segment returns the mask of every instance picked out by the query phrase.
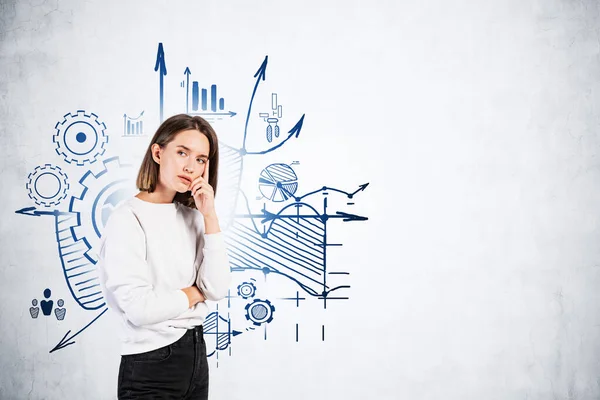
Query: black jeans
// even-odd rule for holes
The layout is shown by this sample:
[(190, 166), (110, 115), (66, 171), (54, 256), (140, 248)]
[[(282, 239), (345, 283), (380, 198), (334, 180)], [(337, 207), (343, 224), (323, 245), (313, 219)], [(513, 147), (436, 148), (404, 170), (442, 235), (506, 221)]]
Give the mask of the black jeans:
[(119, 372), (118, 383), (118, 399), (208, 399), (209, 374), (205, 342), (203, 336), (202, 325), (186, 331), (184, 336), (175, 343), (149, 352), (122, 356)]

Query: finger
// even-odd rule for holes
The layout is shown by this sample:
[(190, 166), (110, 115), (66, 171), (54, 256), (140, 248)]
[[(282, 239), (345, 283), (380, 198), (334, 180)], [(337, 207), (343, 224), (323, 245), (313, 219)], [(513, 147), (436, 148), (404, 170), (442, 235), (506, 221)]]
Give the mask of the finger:
[(195, 185), (199, 183), (205, 182), (205, 178), (204, 180), (203, 176), (199, 176), (191, 182), (189, 187), (191, 188)]
[(189, 189), (192, 193), (196, 192), (194, 191), (204, 183), (201, 182), (197, 182), (195, 183), (191, 185), (190, 184), (190, 189)]
[(202, 187), (202, 184), (197, 185), (195, 188), (191, 189), (193, 190), (191, 191), (194, 196), (196, 196), (198, 192)]
[(191, 189), (192, 194), (195, 194), (198, 190), (202, 189), (206, 190), (207, 193), (214, 194), (214, 190), (211, 186), (204, 183), (202, 184), (200, 184), (196, 187)]
[(207, 182), (209, 179), (209, 160), (207, 160), (204, 172), (202, 176)]
[(201, 181), (192, 186), (190, 189), (190, 190), (193, 194), (198, 188), (203, 187), (207, 188), (209, 191), (214, 192), (214, 189), (209, 184), (204, 181)]
[(194, 197), (204, 195), (211, 198), (214, 196), (212, 191), (211, 191), (206, 188), (200, 188), (195, 192)]

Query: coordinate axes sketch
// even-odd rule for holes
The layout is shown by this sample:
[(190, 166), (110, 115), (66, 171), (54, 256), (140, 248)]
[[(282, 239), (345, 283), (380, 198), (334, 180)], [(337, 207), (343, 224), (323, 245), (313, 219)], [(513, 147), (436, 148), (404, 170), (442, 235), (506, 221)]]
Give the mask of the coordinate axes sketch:
[[(259, 158), (276, 151), (299, 137), (304, 125), (305, 115), (298, 115), (289, 122), (287, 117), (295, 113), (287, 109), (285, 118), (278, 93), (260, 93), (261, 83), (266, 80), (268, 60), (266, 56), (253, 76), (254, 82), (247, 108), (240, 145), (236, 146), (220, 141), (221, 156), (217, 208), (226, 239), (234, 281), (227, 297), (216, 304), (216, 310), (208, 315), (204, 323), (209, 356), (215, 356), (218, 365), (219, 354), (225, 350), (231, 355), (233, 337), (260, 329), (267, 340), (267, 326), (276, 322), (281, 303), (294, 301), (298, 309), (302, 301), (319, 301), (325, 310), (329, 301), (349, 299), (349, 272), (330, 267), (327, 248), (343, 245), (333, 242), (328, 231), (328, 224), (367, 221), (367, 217), (337, 209), (337, 203), (349, 208), (370, 183), (360, 184), (348, 191), (320, 184), (313, 185), (313, 189), (301, 193), (301, 174), (297, 173), (300, 162), (267, 162), (258, 176), (244, 176), (244, 161), (249, 157)], [(102, 159), (109, 143), (107, 128), (98, 115), (85, 110), (66, 113), (55, 125), (52, 143), (64, 163), (77, 167), (82, 174), (75, 184), (59, 165), (46, 164), (35, 167), (26, 180), (27, 195), (36, 204), (15, 211), (19, 214), (35, 217), (53, 217), (57, 247), (63, 274), (74, 302), (90, 315), (86, 322), (67, 331), (49, 352), (57, 351), (75, 343), (75, 338), (93, 325), (107, 310), (95, 267), (98, 261), (96, 254), (104, 226), (110, 214), (123, 201), (134, 195), (132, 180), (132, 166), (123, 163), (118, 155)], [(225, 97), (220, 97), (217, 84), (193, 80), (189, 66), (180, 66), (184, 76), (177, 80), (181, 95), (182, 112), (202, 116), (216, 125), (224, 118), (235, 118), (238, 113), (226, 107)], [(165, 90), (172, 87), (167, 79), (167, 60), (163, 44), (159, 42), (154, 69), (158, 74), (158, 122), (164, 121)], [(143, 111), (133, 117), (123, 114), (123, 137), (146, 136)], [(32, 319), (38, 316), (37, 300), (31, 301), (31, 294), (26, 294)], [(242, 183), (253, 182), (258, 197), (248, 196), (242, 188)], [(259, 97), (269, 106), (253, 111), (253, 105)], [(67, 308), (58, 308), (57, 319), (63, 320)], [(260, 129), (248, 126), (251, 120), (262, 121)], [(299, 324), (295, 324), (295, 342), (301, 339)], [(325, 325), (320, 325), (321, 338), (325, 341)], [(44, 299), (43, 306), (45, 316), (48, 303)], [(252, 134), (252, 139), (252, 149), (248, 140)]]

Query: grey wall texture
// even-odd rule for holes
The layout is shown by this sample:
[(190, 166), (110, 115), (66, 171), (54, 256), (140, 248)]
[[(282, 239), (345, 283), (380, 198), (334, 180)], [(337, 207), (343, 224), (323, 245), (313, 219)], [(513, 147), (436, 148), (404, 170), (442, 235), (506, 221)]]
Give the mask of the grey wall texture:
[[(28, 195), (28, 177), (39, 165), (60, 165), (73, 189), (83, 169), (57, 154), (52, 138), (65, 114), (88, 109), (102, 118), (110, 139), (102, 157), (119, 156), (138, 164), (149, 138), (124, 138), (124, 115), (144, 113), (146, 134), (152, 134), (159, 124), (158, 75), (154, 70), (158, 43), (164, 43), (168, 71), (164, 101), (166, 115), (182, 110), (185, 66), (220, 87), (237, 116), (214, 123), (221, 139), (239, 142), (257, 69), (268, 54), (269, 64), (262, 94), (278, 93), (285, 108), (285, 133), (304, 114), (303, 132), (275, 153), (248, 159), (243, 187), (252, 199), (257, 189), (255, 176), (269, 163), (300, 161), (297, 169), (303, 191), (330, 184), (349, 189), (370, 182), (351, 210), (369, 220), (328, 225), (328, 238), (342, 245), (330, 248), (328, 266), (347, 273), (348, 299), (327, 304), (282, 302), (298, 289), (289, 283), (257, 276), (255, 282), (279, 302), (273, 322), (233, 338), (230, 349), (211, 359), (211, 399), (600, 399), (600, 185), (600, 112), (600, 13), (598, 2), (557, 0), (307, 1), (300, 3), (269, 1), (0, 1), (0, 137), (2, 141), (0, 231), (0, 399), (115, 399), (119, 349), (110, 312), (97, 320), (69, 346), (50, 352), (67, 332), (75, 333), (98, 315), (80, 308), (70, 294), (57, 254), (56, 226), (52, 217), (14, 212), (36, 205)], [(52, 298), (64, 300), (64, 320), (39, 310), (45, 288), (52, 288)]]

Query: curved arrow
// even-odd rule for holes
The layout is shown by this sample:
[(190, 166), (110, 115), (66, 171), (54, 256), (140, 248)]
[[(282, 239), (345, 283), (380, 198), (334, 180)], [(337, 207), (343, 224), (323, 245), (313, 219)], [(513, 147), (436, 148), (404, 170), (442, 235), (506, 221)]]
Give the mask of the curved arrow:
[(278, 144), (266, 150), (258, 152), (250, 152), (248, 151), (244, 153), (246, 154), (266, 154), (273, 151), (282, 146), (286, 142), (294, 136), (297, 138), (299, 135), (302, 128), (305, 115), (304, 113), (303, 115), (300, 119), (288, 133), (288, 137), (282, 141)]
[(248, 108), (248, 112), (245, 124), (244, 133), (243, 139), (242, 150), (246, 150), (245, 149), (247, 134), (247, 130), (251, 112), (252, 104), (259, 84), (262, 78), (263, 82), (266, 77), (266, 69), (268, 61), (268, 54), (259, 68), (253, 77), (257, 78), (256, 81)]

